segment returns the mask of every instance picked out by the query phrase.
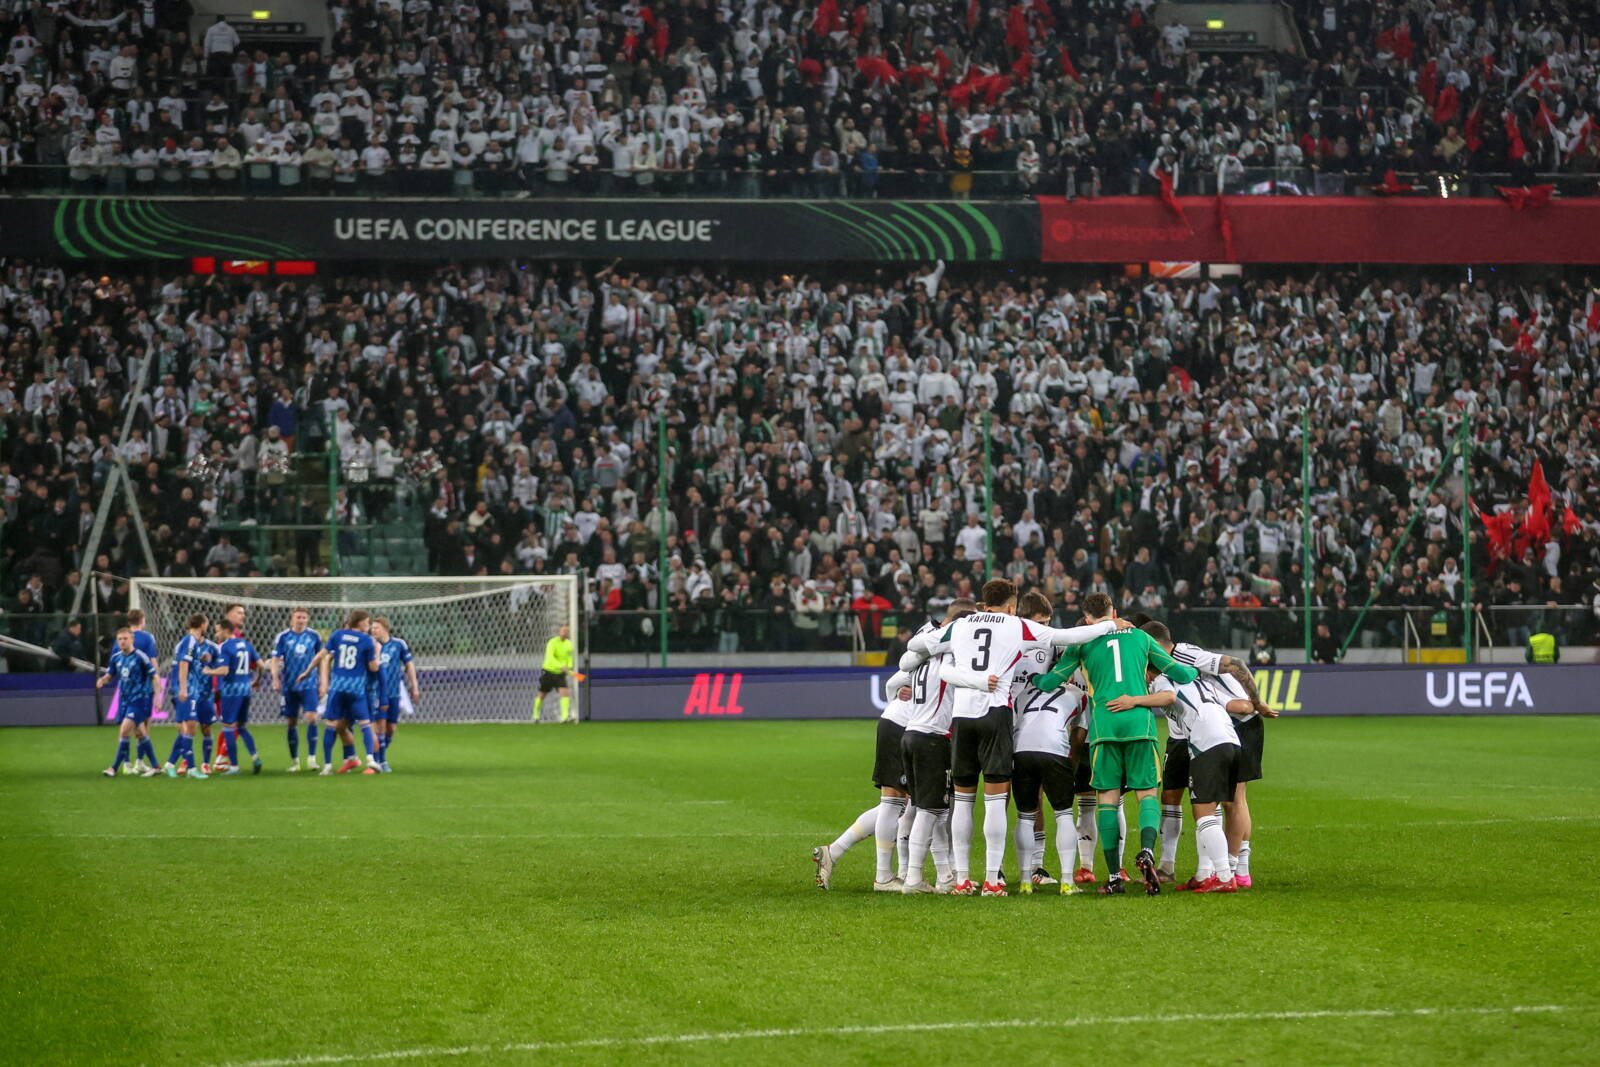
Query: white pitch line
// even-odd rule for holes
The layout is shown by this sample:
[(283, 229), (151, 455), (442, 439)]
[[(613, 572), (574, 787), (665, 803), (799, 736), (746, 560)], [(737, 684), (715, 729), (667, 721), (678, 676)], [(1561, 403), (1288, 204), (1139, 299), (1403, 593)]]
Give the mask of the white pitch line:
[(520, 834), (506, 833), (459, 834), (443, 832), (436, 834), (363, 834), (359, 835), (247, 834), (173, 832), (120, 833), (116, 832), (0, 833), (0, 840), (96, 839), (127, 840), (275, 840), (301, 842), (363, 840), (367, 841), (422, 840), (437, 843), (480, 840), (487, 841), (523, 840), (527, 841), (612, 839), (633, 840), (664, 838), (765, 838), (816, 839), (820, 832), (804, 831), (683, 831), (685, 832), (619, 833), (589, 832)]
[(811, 1028), (806, 1027), (595, 1038), (566, 1041), (515, 1042), (500, 1044), (424, 1047), (344, 1054), (322, 1054), (235, 1062), (224, 1067), (317, 1067), (321, 1065), (522, 1053), (722, 1043), (753, 1040), (842, 1037), (991, 1030), (1068, 1029), (1101, 1026), (1251, 1022), (1294, 1022), (1333, 1019), (1391, 1019), (1560, 1013), (1572, 1009), (1562, 1005), (1521, 1005), (1502, 1007), (1450, 1007), (1399, 1009), (1364, 1009), (1255, 1012), (1159, 1014), (1048, 1019), (981, 1020)]

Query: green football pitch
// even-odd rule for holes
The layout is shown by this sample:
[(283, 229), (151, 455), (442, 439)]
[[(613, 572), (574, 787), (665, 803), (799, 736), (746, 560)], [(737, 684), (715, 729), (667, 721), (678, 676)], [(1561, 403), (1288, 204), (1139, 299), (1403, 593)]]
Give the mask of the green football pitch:
[[(1600, 923), (1594, 855), (1600, 824), (1600, 719), (1280, 720), (1269, 725), (1266, 780), (1254, 791), (1253, 890), (1233, 896), (948, 898), (871, 894), (871, 841), (841, 860), (832, 893), (814, 889), (809, 854), (871, 804), (872, 722), (418, 727), (402, 730), (386, 777), (288, 775), (281, 726), (259, 726), (268, 772), (204, 782), (99, 778), (115, 747), (108, 730), (0, 730), (0, 1063), (220, 1064), (778, 1062), (785, 1064), (1100, 1063), (1592, 1063), (1600, 1053)], [(1184, 842), (1179, 875), (1193, 870), (1192, 834)]]

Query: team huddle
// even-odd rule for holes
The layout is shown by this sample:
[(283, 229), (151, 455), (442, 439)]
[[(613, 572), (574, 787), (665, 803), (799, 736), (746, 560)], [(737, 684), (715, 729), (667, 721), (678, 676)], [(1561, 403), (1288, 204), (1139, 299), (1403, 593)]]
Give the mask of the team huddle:
[[(1057, 851), (1063, 866), (1076, 860), (1076, 871), (1058, 881), (1064, 895), (1098, 884), (1093, 862), (1097, 843), (1105, 858), (1107, 878), (1100, 895), (1122, 894), (1131, 880), (1120, 859), (1128, 832), (1123, 804), (1127, 792), (1137, 797), (1138, 870), (1147, 894), (1158, 895), (1165, 884), (1196, 893), (1231, 893), (1251, 887), (1248, 782), (1260, 779), (1265, 717), (1274, 717), (1242, 661), (1174, 640), (1164, 623), (1142, 617), (1119, 619), (1108, 596), (1093, 593), (1084, 599), (1084, 625), (1051, 627), (1052, 607), (1043, 595), (998, 578), (983, 585), (980, 600), (956, 599), (940, 622), (928, 622), (911, 640), (887, 688), (888, 702), (878, 722), (873, 780), (881, 798), (832, 843), (813, 849), (817, 886), (830, 889), (836, 862), (855, 844), (874, 837), (877, 851), (874, 891), (1005, 896), (1008, 804), (1014, 798), (1018, 814), (1013, 838), (1023, 894), (1058, 882), (1046, 869), (1042, 801), (1054, 811)], [(1176, 871), (1185, 789), (1190, 793), (1198, 859), (1195, 876), (1179, 884)], [(971, 858), (979, 784), (983, 788), (982, 881), (972, 878)], [(1158, 714), (1169, 721), (1165, 760), (1159, 748)], [(927, 881), (924, 868), (931, 852), (937, 881)]]
[[(116, 684), (119, 737), (114, 761), (102, 774), (113, 778), (126, 766), (128, 773), (204, 779), (213, 774), (239, 774), (246, 753), (256, 774), (264, 766), (248, 724), (253, 692), (266, 684), (282, 698), (280, 714), (287, 722), (288, 771), (318, 770), (317, 747), (321, 741), (323, 775), (361, 770), (365, 774), (389, 773), (388, 755), (401, 713), (403, 686), (414, 707), (421, 698), (415, 663), (409, 647), (386, 618), (357, 610), (325, 639), (309, 625), (310, 611), (296, 607), (265, 662), (244, 634), (245, 606), (233, 603), (215, 624), (204, 614), (192, 614), (173, 652), (165, 687), (179, 731), (167, 761), (159, 764), (148, 726), (155, 710), (160, 668), (157, 644), (138, 609), (127, 613), (128, 625), (116, 633), (116, 648), (96, 686)], [(355, 732), (360, 729), (366, 763), (356, 757)], [(298, 730), (305, 720), (306, 758), (300, 756)], [(342, 760), (336, 766), (333, 756), (334, 741), (342, 742)], [(220, 735), (214, 738), (213, 727), (220, 721)], [(137, 756), (128, 761), (135, 741)], [(202, 741), (197, 757), (195, 737)]]

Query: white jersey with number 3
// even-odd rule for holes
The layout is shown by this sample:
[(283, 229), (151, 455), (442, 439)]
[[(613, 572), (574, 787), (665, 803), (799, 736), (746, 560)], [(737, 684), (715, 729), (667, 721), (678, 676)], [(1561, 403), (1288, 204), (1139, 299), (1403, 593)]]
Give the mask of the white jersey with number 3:
[[(910, 669), (919, 658), (948, 653), (951, 662), (941, 673), (945, 681), (957, 687), (953, 716), (957, 718), (981, 718), (991, 707), (1011, 705), (1013, 678), (1026, 653), (1036, 650), (1050, 650), (1084, 643), (1115, 631), (1115, 623), (1109, 621), (1088, 626), (1060, 629), (1034, 623), (1013, 615), (996, 612), (981, 612), (962, 617), (938, 632), (919, 633), (910, 642), (900, 667)], [(995, 692), (988, 692), (988, 677), (998, 676), (999, 682)]]

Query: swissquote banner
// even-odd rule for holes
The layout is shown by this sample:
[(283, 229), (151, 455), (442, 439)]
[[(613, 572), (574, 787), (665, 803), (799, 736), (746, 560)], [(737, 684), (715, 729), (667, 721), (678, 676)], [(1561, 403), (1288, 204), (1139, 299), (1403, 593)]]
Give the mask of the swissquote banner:
[(986, 203), (877, 200), (757, 201), (623, 199), (495, 200), (316, 198), (210, 199), (79, 197), (0, 200), (0, 248), (11, 255), (75, 259), (180, 259), (199, 256), (252, 260), (427, 260), (505, 257), (653, 260), (818, 261), (964, 261), (1039, 260), (1038, 209), (1032, 202)]
[[(1307, 665), (1264, 668), (1254, 672), (1263, 699), (1286, 715), (1309, 716), (1547, 714), (1600, 714), (1600, 691), (1594, 686), (1595, 666), (1337, 666)], [(658, 720), (827, 719), (876, 717), (885, 704), (883, 689), (891, 670), (839, 669), (792, 669), (627, 671), (597, 670), (589, 676), (590, 718), (615, 721)]]

